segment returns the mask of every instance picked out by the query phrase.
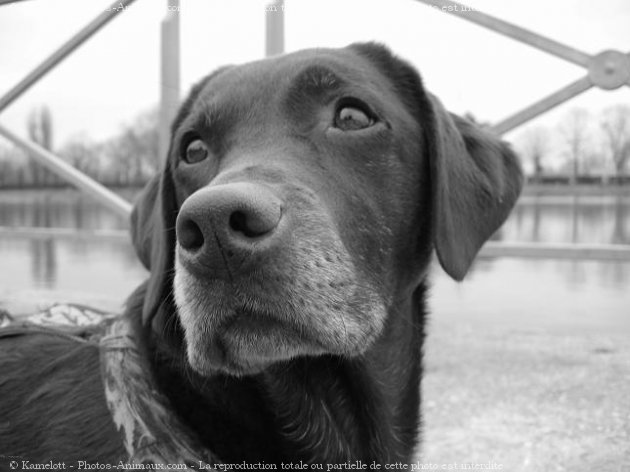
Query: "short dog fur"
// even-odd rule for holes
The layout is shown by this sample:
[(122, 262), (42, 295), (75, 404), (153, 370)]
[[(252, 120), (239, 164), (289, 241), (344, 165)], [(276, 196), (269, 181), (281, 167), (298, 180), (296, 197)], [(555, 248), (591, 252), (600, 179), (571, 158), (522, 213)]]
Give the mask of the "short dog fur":
[[(443, 269), (456, 280), (462, 280), (480, 247), (504, 221), (520, 193), (523, 178), (516, 157), (505, 143), (473, 124), (445, 111), (440, 102), (425, 90), (416, 69), (379, 44), (367, 43), (340, 49), (312, 49), (218, 70), (194, 87), (173, 122), (171, 146), (163, 169), (142, 192), (132, 214), (132, 239), (140, 260), (150, 271), (150, 277), (130, 298), (125, 315), (133, 319), (156, 389), (168, 396), (174, 414), (193, 430), (198, 440), (224, 462), (305, 462), (338, 463), (356, 459), (381, 462), (411, 461), (419, 440), (421, 363), (429, 264), (434, 250)], [(29, 335), (0, 340), (0, 454), (20, 456), (33, 461), (64, 460), (116, 461), (126, 454), (105, 404), (100, 380), (98, 348), (51, 336)]]

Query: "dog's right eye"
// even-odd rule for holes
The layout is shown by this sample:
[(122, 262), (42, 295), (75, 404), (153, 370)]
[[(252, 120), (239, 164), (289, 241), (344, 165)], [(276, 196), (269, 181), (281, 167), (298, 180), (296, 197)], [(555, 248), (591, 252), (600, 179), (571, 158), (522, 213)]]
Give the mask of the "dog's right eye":
[(200, 162), (204, 160), (208, 157), (209, 153), (208, 147), (202, 140), (198, 139), (194, 139), (188, 143), (182, 155), (182, 158), (186, 163), (193, 164)]

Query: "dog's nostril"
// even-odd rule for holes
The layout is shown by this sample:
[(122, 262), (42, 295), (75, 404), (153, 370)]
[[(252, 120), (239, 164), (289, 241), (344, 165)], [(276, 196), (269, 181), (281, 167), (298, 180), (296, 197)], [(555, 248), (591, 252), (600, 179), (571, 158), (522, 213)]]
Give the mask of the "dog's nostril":
[(252, 238), (263, 235), (272, 230), (275, 225), (272, 225), (255, 216), (248, 216), (245, 212), (239, 211), (235, 211), (230, 216), (229, 224), (231, 229), (236, 232), (240, 232), (247, 237)]
[(202, 232), (198, 225), (191, 219), (187, 219), (179, 226), (177, 234), (179, 244), (184, 248), (188, 250), (196, 250), (202, 247), (204, 243), (204, 237)]
[(246, 229), (247, 218), (245, 214), (240, 211), (236, 211), (230, 215), (229, 225), (232, 230), (245, 233)]

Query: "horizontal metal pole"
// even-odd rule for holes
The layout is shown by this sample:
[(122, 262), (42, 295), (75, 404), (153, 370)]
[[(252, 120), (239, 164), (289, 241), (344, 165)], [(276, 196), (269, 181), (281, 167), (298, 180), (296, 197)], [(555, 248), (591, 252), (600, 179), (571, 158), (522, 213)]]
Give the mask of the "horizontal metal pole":
[(3, 110), (20, 96), (42, 77), (95, 33), (135, 0), (118, 0), (100, 14), (53, 53), (44, 61), (3, 96), (0, 99), (0, 112)]
[(94, 180), (79, 171), (52, 153), (37, 144), (22, 138), (12, 132), (0, 124), (0, 134), (27, 152), (32, 158), (69, 183), (75, 186), (81, 190), (87, 195), (119, 214), (126, 217), (130, 215), (132, 207), (130, 203)]
[(492, 16), (481, 12), (465, 5), (451, 0), (417, 0), (436, 8), (443, 12), (451, 14), (526, 44), (580, 66), (588, 68), (592, 56), (588, 54), (516, 25)]
[(498, 134), (503, 134), (527, 122), (593, 87), (593, 85), (589, 77), (585, 76), (522, 110), (492, 126), (492, 130)]
[[(592, 260), (609, 261), (630, 261), (630, 245), (607, 245), (567, 244), (508, 242), (491, 242), (485, 244), (479, 254), (478, 258), (498, 258), (502, 257), (523, 258)], [(123, 230), (91, 230), (68, 228), (20, 227), (0, 227), (0, 238), (7, 238), (41, 240), (56, 239), (107, 241), (130, 243), (129, 231)]]
[(630, 245), (610, 245), (559, 243), (532, 243), (510, 242), (496, 242), (490, 241), (484, 245), (479, 254), (480, 258), (497, 257), (530, 258), (557, 259), (593, 260), (610, 261), (630, 261)]
[(21, 227), (0, 227), (0, 238), (7, 238), (37, 240), (64, 239), (75, 240), (101, 241), (130, 242), (131, 240), (129, 231), (121, 230), (90, 230), (70, 228)]

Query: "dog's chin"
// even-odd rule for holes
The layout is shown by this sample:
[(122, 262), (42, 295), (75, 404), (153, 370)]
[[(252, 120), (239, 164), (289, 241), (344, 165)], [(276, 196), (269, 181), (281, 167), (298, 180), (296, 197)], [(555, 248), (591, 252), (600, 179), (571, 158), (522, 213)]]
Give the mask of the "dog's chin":
[(301, 277), (311, 280), (299, 271), (295, 280), (276, 284), (273, 271), (265, 277), (252, 275), (228, 282), (219, 279), (205, 278), (192, 275), (183, 265), (177, 263), (174, 281), (174, 298), (180, 324), (184, 331), (189, 365), (203, 376), (222, 372), (237, 375), (257, 374), (275, 364), (289, 361), (295, 357), (329, 355), (354, 357), (366, 351), (382, 331), (387, 314), (383, 300), (366, 290), (352, 277), (346, 277), (344, 286), (332, 284), (317, 290), (301, 285)]
[(204, 376), (212, 376), (220, 373), (238, 376), (253, 375), (260, 373), (275, 364), (285, 362), (300, 356), (315, 356), (323, 354), (327, 351), (315, 341), (308, 339), (294, 328), (280, 321), (254, 314), (239, 313), (229, 317), (226, 322), (209, 330), (184, 324), (188, 362), (193, 370)]
[(211, 377), (220, 374), (224, 374), (239, 377), (258, 374), (264, 372), (274, 362), (266, 362), (258, 360), (248, 361), (241, 359), (236, 360), (228, 357), (218, 358), (214, 356), (208, 356), (203, 353), (197, 353), (196, 348), (188, 348), (187, 352), (188, 362), (191, 368), (197, 373), (205, 377)]

